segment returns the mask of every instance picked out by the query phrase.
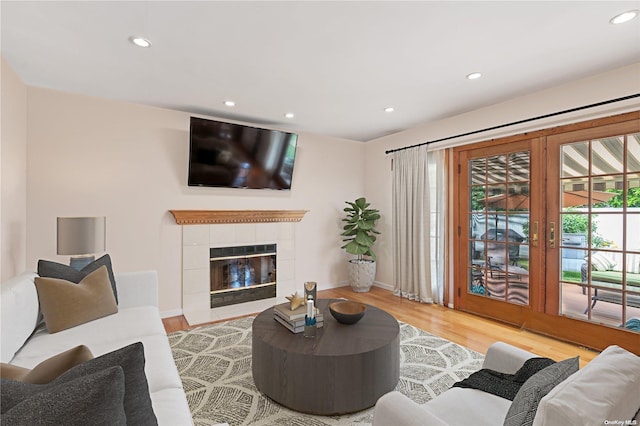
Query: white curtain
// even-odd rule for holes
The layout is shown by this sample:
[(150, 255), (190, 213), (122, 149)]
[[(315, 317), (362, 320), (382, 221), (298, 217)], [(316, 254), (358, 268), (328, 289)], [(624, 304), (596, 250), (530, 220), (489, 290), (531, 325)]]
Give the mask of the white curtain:
[(393, 215), (394, 288), (395, 295), (426, 303), (442, 303), (444, 287), (444, 209), (446, 197), (444, 150), (428, 151), (427, 145), (395, 152), (393, 156), (393, 185), (392, 189)]

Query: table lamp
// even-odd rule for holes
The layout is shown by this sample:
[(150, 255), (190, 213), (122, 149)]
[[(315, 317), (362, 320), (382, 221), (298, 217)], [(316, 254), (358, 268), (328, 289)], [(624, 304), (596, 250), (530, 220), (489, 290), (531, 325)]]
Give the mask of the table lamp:
[(106, 217), (57, 217), (57, 255), (70, 255), (70, 266), (77, 270), (81, 270), (86, 266), (95, 260), (94, 253), (105, 252)]

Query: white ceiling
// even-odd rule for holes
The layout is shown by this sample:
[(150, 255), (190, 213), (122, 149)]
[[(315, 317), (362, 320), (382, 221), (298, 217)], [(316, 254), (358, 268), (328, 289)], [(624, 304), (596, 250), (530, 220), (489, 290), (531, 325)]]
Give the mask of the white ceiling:
[[(204, 1), (16, 2), (3, 0), (0, 4), (2, 55), (27, 85), (158, 106), (293, 131), (304, 131), (364, 141), (640, 61), (640, 18), (621, 25), (611, 25), (608, 19), (625, 10), (640, 9), (640, 1), (410, 1), (340, 2)], [(140, 49), (127, 41), (130, 35), (141, 35), (153, 41), (152, 48)], [(464, 77), (475, 70), (484, 73), (481, 79), (470, 81)], [(225, 107), (224, 100), (235, 100), (236, 107)], [(294, 119), (284, 118), (284, 112), (295, 112)], [(391, 114), (383, 111), (387, 105), (396, 108)]]

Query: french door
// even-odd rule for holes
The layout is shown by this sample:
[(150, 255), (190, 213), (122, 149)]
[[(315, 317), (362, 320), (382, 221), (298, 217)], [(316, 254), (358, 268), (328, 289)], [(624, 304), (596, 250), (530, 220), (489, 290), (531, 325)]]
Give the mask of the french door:
[(537, 170), (542, 156), (539, 138), (511, 141), (506, 144), (481, 144), (477, 148), (459, 152), (459, 179), (463, 184), (465, 195), (459, 195), (459, 219), (457, 231), (465, 249), (456, 251), (460, 256), (458, 265), (464, 265), (465, 276), (464, 284), (458, 287), (458, 306), (467, 310), (509, 322), (521, 323), (530, 309), (541, 306), (540, 288), (536, 286), (540, 279), (540, 254), (539, 239), (541, 215)]
[(637, 120), (549, 136), (547, 142), (549, 181), (554, 183), (547, 188), (548, 224), (556, 227), (555, 238), (547, 244), (546, 285), (550, 290), (549, 305), (561, 315), (596, 323), (640, 332), (640, 128)]
[(454, 178), (454, 306), (459, 309), (486, 316), (596, 348), (618, 343), (640, 354), (640, 338), (635, 322), (640, 322), (640, 113), (636, 112), (453, 149), (457, 169)]

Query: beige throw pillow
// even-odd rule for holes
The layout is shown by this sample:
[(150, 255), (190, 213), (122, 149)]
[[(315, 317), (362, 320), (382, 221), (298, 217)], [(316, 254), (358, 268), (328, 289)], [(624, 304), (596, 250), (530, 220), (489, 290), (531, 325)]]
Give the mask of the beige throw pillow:
[(40, 305), (48, 331), (54, 333), (106, 316), (113, 314), (118, 311), (116, 301), (111, 286), (106, 266), (102, 266), (88, 275), (77, 284), (62, 279), (35, 277), (35, 283)]
[(582, 369), (555, 387), (540, 401), (533, 425), (538, 426), (573, 425), (589, 426), (614, 425), (634, 425), (632, 419), (636, 416), (640, 406), (640, 357), (616, 345), (612, 345), (605, 349)]
[(81, 345), (53, 356), (43, 361), (30, 370), (26, 368), (4, 363), (0, 364), (0, 377), (4, 379), (9, 379), (32, 384), (45, 384), (49, 383), (73, 367), (91, 359), (93, 359), (93, 355), (87, 346)]

